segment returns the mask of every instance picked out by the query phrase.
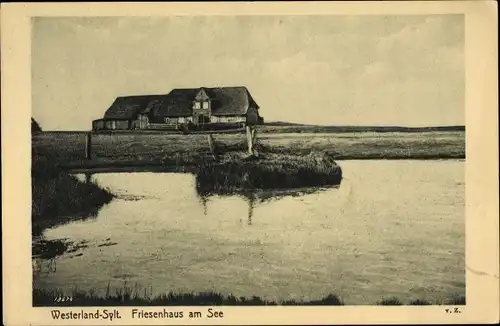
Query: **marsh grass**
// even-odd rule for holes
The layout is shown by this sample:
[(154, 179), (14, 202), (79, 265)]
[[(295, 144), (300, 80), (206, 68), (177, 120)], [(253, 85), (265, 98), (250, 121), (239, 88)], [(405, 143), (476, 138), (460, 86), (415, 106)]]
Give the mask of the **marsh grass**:
[(451, 299), (449, 303), (447, 304), (454, 305), (465, 305), (466, 303), (466, 297), (461, 295), (454, 295)]
[(211, 306), (216, 305), (239, 306), (294, 305), (343, 305), (343, 303), (336, 295), (329, 295), (322, 299), (310, 301), (297, 301), (293, 300), (279, 301), (266, 300), (256, 296), (245, 297), (241, 296), (235, 296), (231, 294), (225, 295), (212, 291), (193, 293), (182, 293), (170, 292), (154, 296), (145, 288), (143, 292), (136, 286), (132, 287), (125, 285), (121, 288), (111, 290), (109, 282), (104, 296), (97, 295), (95, 290), (87, 292), (81, 291), (74, 289), (69, 297), (71, 297), (71, 301), (67, 300), (62, 302), (58, 302), (57, 298), (68, 297), (63, 291), (55, 290), (33, 289), (33, 306), (43, 307), (44, 306), (112, 306), (116, 305), (129, 306), (160, 306), (164, 305), (177, 306)]
[[(161, 133), (126, 133), (92, 134), (92, 160), (85, 161), (85, 133), (73, 132), (40, 132), (33, 135), (32, 140), (33, 153), (37, 156), (51, 155), (53, 161), (62, 166), (84, 164), (132, 164), (197, 165), (210, 159), (211, 155), (206, 134), (190, 134), (186, 135)], [(297, 156), (307, 155), (312, 152), (326, 152), (337, 160), (355, 159), (465, 159), (465, 132), (460, 131), (409, 133), (398, 132), (388, 133), (358, 132), (344, 133), (304, 134), (266, 133), (259, 131), (257, 136), (258, 152), (270, 154)], [(216, 147), (219, 154), (246, 152), (246, 139), (244, 133), (239, 134), (217, 134), (213, 136)]]
[[(263, 299), (257, 296), (242, 297), (244, 296), (225, 295), (212, 291), (192, 293), (184, 293), (172, 292), (156, 295), (152, 295), (152, 289), (140, 289), (137, 284), (133, 287), (129, 286), (125, 283), (123, 287), (111, 290), (109, 282), (104, 295), (98, 295), (94, 289), (87, 292), (78, 290), (76, 287), (70, 295), (72, 301), (58, 302), (54, 299), (67, 296), (63, 291), (57, 290), (33, 289), (33, 306), (39, 307), (64, 306), (278, 306), (295, 306), (299, 305), (320, 306), (342, 306), (348, 304), (342, 300), (338, 295), (330, 294), (320, 299), (307, 301), (299, 300), (288, 300), (276, 301)], [(410, 305), (438, 305), (441, 303), (435, 303), (420, 299), (413, 300), (406, 303), (395, 297), (390, 297), (373, 304), (376, 305), (397, 306)], [(461, 300), (465, 303), (465, 298), (461, 296)]]
[(96, 295), (95, 291), (83, 292), (75, 289), (70, 296), (72, 301), (58, 302), (54, 299), (67, 296), (60, 290), (53, 290), (33, 289), (33, 305), (38, 307), (47, 306), (112, 306), (116, 305), (129, 306), (160, 306), (164, 305), (177, 306), (211, 306), (216, 305), (239, 306), (292, 305), (343, 305), (343, 303), (336, 295), (329, 295), (323, 299), (311, 301), (301, 301), (289, 300), (277, 302), (263, 299), (257, 296), (243, 297), (244, 296), (224, 295), (212, 291), (193, 293), (179, 293), (173, 292), (165, 293), (155, 296), (150, 295), (145, 289), (144, 294), (139, 291), (137, 286), (133, 288), (125, 286), (112, 292), (108, 284), (105, 296)]
[(206, 162), (201, 165), (196, 175), (196, 183), (197, 191), (201, 194), (209, 194), (213, 193), (220, 194), (232, 193), (249, 190), (302, 188), (307, 187), (318, 187), (332, 185), (339, 185), (342, 179), (342, 171), (329, 154), (313, 152), (306, 156), (276, 155), (266, 155), (261, 158), (249, 160), (234, 158), (224, 160), (220, 162)]
[(431, 303), (429, 301), (421, 299), (418, 299), (410, 301), (409, 305), (415, 305), (420, 306), (427, 305), (431, 305)]
[(403, 305), (403, 304), (398, 298), (394, 297), (389, 297), (391, 298), (387, 298), (383, 299), (376, 304), (380, 305), (391, 306), (396, 306)]
[(98, 210), (105, 204), (111, 201), (114, 196), (108, 189), (105, 189), (94, 183), (89, 183), (80, 181), (73, 176), (62, 170), (58, 167), (54, 160), (47, 156), (39, 156), (33, 155), (32, 160), (32, 235), (39, 235), (46, 228), (66, 222), (70, 219), (90, 217), (96, 215)]

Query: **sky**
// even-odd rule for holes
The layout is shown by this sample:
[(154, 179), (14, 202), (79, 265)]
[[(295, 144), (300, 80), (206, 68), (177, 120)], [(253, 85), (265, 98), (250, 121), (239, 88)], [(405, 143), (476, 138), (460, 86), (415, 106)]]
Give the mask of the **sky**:
[(186, 88), (228, 86), (246, 86), (258, 104), (265, 121), (283, 121), (308, 124), (329, 125), (389, 125), (414, 126), (465, 125), (464, 15), (388, 16), (304, 16), (190, 16), (144, 17), (39, 17), (32, 19), (32, 114), (44, 130), (90, 130), (92, 120), (100, 118), (118, 95), (165, 94), (174, 88)]

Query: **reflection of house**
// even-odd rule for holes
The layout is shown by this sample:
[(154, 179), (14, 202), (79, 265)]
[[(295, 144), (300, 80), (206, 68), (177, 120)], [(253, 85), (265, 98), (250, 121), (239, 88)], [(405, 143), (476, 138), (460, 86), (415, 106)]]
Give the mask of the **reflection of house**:
[(194, 89), (175, 89), (165, 95), (130, 96), (117, 98), (101, 119), (93, 121), (93, 130), (100, 130), (160, 129), (168, 129), (183, 126), (198, 127), (203, 128), (213, 126), (226, 127), (231, 126), (238, 127), (248, 124), (264, 123), (258, 112), (259, 108), (246, 87), (231, 87), (209, 88), (202, 87)]

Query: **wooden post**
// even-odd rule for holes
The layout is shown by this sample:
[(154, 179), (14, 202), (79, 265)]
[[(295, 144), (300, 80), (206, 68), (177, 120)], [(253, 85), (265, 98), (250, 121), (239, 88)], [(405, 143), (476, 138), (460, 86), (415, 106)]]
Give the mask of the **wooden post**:
[(215, 146), (213, 138), (214, 137), (210, 134), (208, 134), (208, 141), (210, 150), (213, 157), (216, 161), (217, 158), (215, 150)]
[(251, 126), (247, 125), (246, 128), (246, 132), (248, 147), (248, 152), (251, 156), (252, 155), (254, 154), (253, 149), (253, 144), (252, 129), (253, 129)]
[(91, 132), (90, 132), (86, 134), (85, 152), (85, 157), (90, 160), (91, 158)]

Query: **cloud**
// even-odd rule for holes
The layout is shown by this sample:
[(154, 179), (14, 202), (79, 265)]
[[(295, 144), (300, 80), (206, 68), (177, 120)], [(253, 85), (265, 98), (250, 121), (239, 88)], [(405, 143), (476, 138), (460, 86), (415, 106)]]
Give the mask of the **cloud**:
[[(464, 29), (459, 27), (463, 25), (464, 16), (459, 16), (453, 17), (456, 25), (449, 24), (450, 17), (442, 16), (436, 16), (434, 17), (429, 17), (421, 23), (409, 25), (396, 32), (380, 38), (376, 48), (376, 55), (379, 60), (383, 60), (389, 58), (400, 63), (414, 62), (424, 64), (432, 63), (433, 57), (437, 53), (444, 50), (452, 50), (458, 53), (463, 52), (464, 40)], [(425, 62), (421, 60), (425, 58)]]
[[(445, 17), (441, 16), (428, 18), (417, 24), (409, 25), (378, 40), (371, 62), (365, 65), (362, 77), (368, 82), (384, 81), (384, 83), (395, 83), (400, 84), (410, 79), (417, 79), (421, 81), (422, 86), (426, 85), (431, 86), (447, 80), (451, 83), (464, 84), (464, 36), (461, 28), (445, 28), (449, 25)], [(459, 19), (464, 17), (456, 17)]]
[(438, 124), (451, 121), (463, 122), (464, 56), (463, 15), (437, 15), (433, 16), (270, 16), (124, 17), (45, 18), (35, 20), (33, 44), (33, 109), (35, 114), (43, 116), (44, 125), (80, 129), (88, 128), (92, 119), (99, 117), (116, 96), (131, 94), (164, 93), (175, 87), (191, 87), (205, 85), (247, 85), (261, 107), (267, 120), (290, 120), (307, 123), (370, 124), (396, 123), (401, 124)]

